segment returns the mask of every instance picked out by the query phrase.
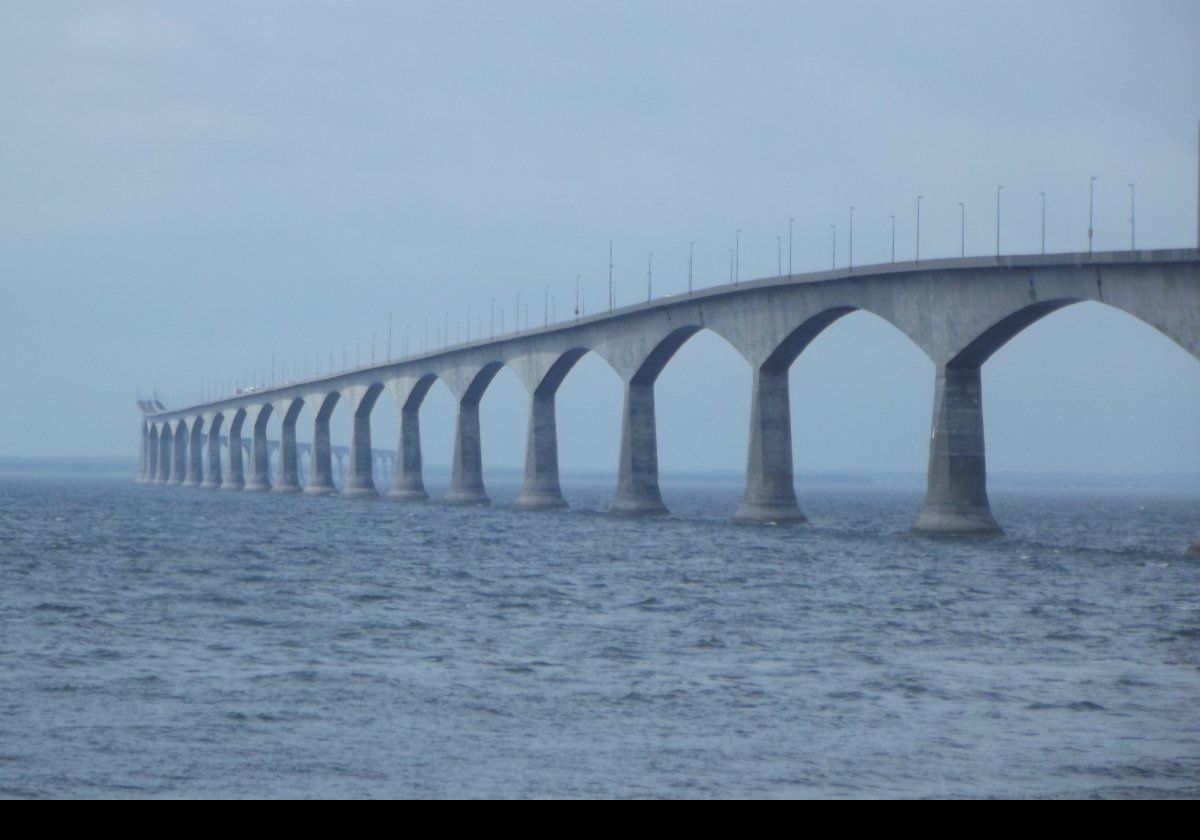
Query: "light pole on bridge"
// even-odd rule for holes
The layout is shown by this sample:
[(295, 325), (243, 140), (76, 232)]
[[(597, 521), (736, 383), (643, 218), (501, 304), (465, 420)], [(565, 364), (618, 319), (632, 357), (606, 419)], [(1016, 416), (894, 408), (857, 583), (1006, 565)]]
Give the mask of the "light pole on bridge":
[(960, 207), (960, 257), (965, 257), (965, 202), (958, 202), (958, 206)]
[(1000, 258), (1001, 248), (1000, 232), (1001, 210), (1000, 197), (1003, 186), (998, 185), (996, 192), (996, 257)]
[(836, 225), (830, 223), (831, 236), (832, 240), (831, 245), (831, 269), (836, 268)]
[(1131, 251), (1136, 250), (1135, 223), (1135, 188), (1133, 183), (1128, 184), (1130, 195), (1130, 223), (1131, 245)]
[(1041, 200), (1041, 253), (1045, 255), (1045, 242), (1046, 220), (1046, 195), (1044, 191), (1039, 193)]
[(1094, 229), (1093, 225), (1094, 219), (1094, 183), (1098, 180), (1097, 176), (1091, 176), (1089, 184), (1089, 219), (1087, 236), (1088, 238), (1088, 252), (1090, 257), (1093, 252)]
[(848, 252), (848, 267), (851, 271), (853, 268), (853, 235), (854, 213), (855, 207), (851, 206), (849, 210)]
[(923, 199), (923, 195), (917, 195), (916, 214), (916, 240), (915, 263), (919, 263), (920, 259), (920, 216), (921, 200)]

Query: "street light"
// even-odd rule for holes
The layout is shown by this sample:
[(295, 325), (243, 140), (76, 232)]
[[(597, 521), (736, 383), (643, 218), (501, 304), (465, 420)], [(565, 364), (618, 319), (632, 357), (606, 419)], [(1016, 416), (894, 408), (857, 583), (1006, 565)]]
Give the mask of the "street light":
[(1091, 176), (1089, 184), (1089, 211), (1088, 236), (1088, 252), (1090, 257), (1093, 252), (1093, 247), (1094, 229), (1093, 225), (1094, 217), (1094, 183), (1098, 180), (1096, 176)]
[(741, 231), (739, 228), (735, 234), (735, 260), (734, 283), (738, 283), (740, 280), (740, 235)]
[(793, 274), (793, 224), (794, 220), (793, 218), (789, 218), (789, 276)]
[(1136, 250), (1135, 225), (1135, 188), (1133, 183), (1128, 184), (1130, 192), (1130, 223), (1131, 245), (1131, 251)]
[(891, 221), (891, 263), (895, 264), (895, 215), (890, 215), (889, 217)]
[(831, 230), (832, 241), (831, 248), (831, 270), (836, 268), (836, 225), (832, 224), (829, 226)]
[(958, 206), (960, 207), (960, 257), (965, 257), (965, 206), (964, 202), (958, 202)]
[(1001, 249), (1000, 242), (1000, 222), (1001, 218), (1000, 211), (1000, 194), (1003, 187), (998, 185), (996, 193), (996, 255), (999, 259)]
[(917, 196), (916, 215), (916, 244), (915, 263), (919, 263), (920, 251), (920, 203), (923, 198), (922, 194)]
[(694, 241), (689, 243), (688, 276), (688, 292), (691, 296), (693, 289), (693, 273), (694, 251)]
[(652, 301), (652, 267), (653, 253), (651, 252), (648, 256), (648, 274), (647, 297), (647, 302)]
[(1043, 192), (1038, 192), (1041, 199), (1041, 253), (1045, 255), (1046, 206), (1046, 194)]
[(852, 270), (853, 266), (853, 231), (854, 213), (855, 207), (851, 206), (849, 212), (849, 232), (848, 255), (848, 268)]

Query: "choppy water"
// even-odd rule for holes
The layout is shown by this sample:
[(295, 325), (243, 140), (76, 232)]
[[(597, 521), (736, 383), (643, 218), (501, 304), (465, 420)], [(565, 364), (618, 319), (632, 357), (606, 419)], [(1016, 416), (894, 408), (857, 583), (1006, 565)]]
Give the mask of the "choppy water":
[(725, 524), (739, 493), (733, 483), (665, 485), (674, 518), (628, 522), (601, 514), (611, 492), (607, 483), (566, 482), (572, 512), (534, 515), (505, 509), (517, 485), (490, 482), (495, 508), (467, 509), (133, 486), (126, 477), (26, 475), (0, 474), (0, 796), (732, 796), (1199, 796), (1200, 778), (1200, 563), (1180, 554), (1200, 528), (1198, 498), (1164, 494), (993, 492), (994, 509), (1010, 537), (990, 542), (932, 541), (905, 536), (920, 505), (920, 491), (869, 486), (803, 489), (802, 504), (814, 524), (803, 528), (745, 528)]

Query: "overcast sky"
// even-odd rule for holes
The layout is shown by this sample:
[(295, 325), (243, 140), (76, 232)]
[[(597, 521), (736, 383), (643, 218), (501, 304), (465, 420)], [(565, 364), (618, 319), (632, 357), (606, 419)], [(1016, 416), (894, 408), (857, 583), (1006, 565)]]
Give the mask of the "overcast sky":
[[(449, 319), (452, 339), (470, 306), (487, 331), (492, 298), (511, 327), (518, 292), (540, 323), (545, 283), (565, 316), (581, 275), (589, 310), (604, 300), (609, 239), (614, 243), (619, 301), (641, 296), (651, 251), (658, 290), (684, 289), (688, 243), (695, 241), (697, 285), (724, 283), (735, 230), (741, 229), (742, 278), (773, 275), (793, 217), (797, 271), (827, 267), (834, 223), (843, 265), (848, 207), (855, 206), (855, 263), (889, 259), (891, 213), (897, 217), (897, 258), (912, 259), (916, 194), (922, 201), (922, 256), (957, 254), (959, 200), (966, 203), (968, 253), (993, 252), (995, 186), (1003, 184), (1003, 250), (1024, 254), (1039, 250), (1039, 190), (1047, 194), (1047, 249), (1086, 250), (1089, 175), (1096, 175), (1096, 248), (1129, 247), (1129, 182), (1136, 183), (1138, 247), (1196, 247), (1200, 5), (1194, 2), (578, 3), (35, 2), (0, 3), (0, 387), (0, 456), (137, 455), (137, 388), (175, 404), (196, 400), (202, 382), (252, 381), (277, 360), (309, 367), (384, 355), (390, 312), (394, 355)], [(988, 458), (991, 471), (1200, 472), (1200, 361), (1133, 317), (1093, 303), (1056, 312), (1014, 340), (983, 367)], [(904, 336), (871, 315), (842, 319), (799, 358), (791, 375), (798, 470), (924, 470), (927, 453), (934, 368)], [(701, 332), (666, 369), (657, 388), (663, 470), (743, 469), (749, 410), (750, 368), (722, 339)], [(616, 469), (621, 385), (604, 361), (589, 355), (565, 383), (559, 401), (563, 468)], [(483, 400), (486, 465), (522, 464), (527, 400), (515, 376), (505, 370)], [(454, 404), (439, 385), (422, 414), (428, 465), (448, 464)], [(376, 442), (394, 447), (396, 409), (380, 402)], [(334, 439), (349, 435), (342, 407)]]

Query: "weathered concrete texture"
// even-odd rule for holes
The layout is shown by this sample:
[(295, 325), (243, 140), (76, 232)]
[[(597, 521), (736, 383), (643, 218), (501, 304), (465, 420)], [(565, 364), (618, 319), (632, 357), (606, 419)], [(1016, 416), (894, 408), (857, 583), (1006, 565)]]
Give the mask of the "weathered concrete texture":
[(151, 483), (157, 481), (158, 477), (158, 461), (159, 441), (157, 428), (151, 424), (149, 431), (147, 442), (147, 457), (146, 472), (143, 480), (147, 483)]
[(1003, 533), (991, 515), (986, 488), (986, 469), (980, 369), (976, 366), (940, 366), (937, 375), (925, 504), (913, 531), (922, 533), (992, 536)]
[(754, 377), (746, 487), (743, 500), (733, 518), (737, 523), (801, 523), (806, 521), (797, 503), (794, 488), (788, 368), (778, 369), (757, 369)]
[(359, 497), (374, 498), (379, 496), (373, 478), (374, 460), (372, 450), (370, 419), (370, 406), (360, 406), (353, 419), (351, 446), (349, 458), (349, 468), (342, 494), (348, 497)]
[(299, 479), (299, 466), (296, 442), (296, 424), (302, 403), (289, 408), (285, 414), (281, 426), (279, 450), (279, 466), (277, 480), (271, 491), (278, 493), (300, 493), (302, 489)]
[(252, 437), (250, 467), (250, 473), (244, 489), (249, 492), (266, 492), (272, 489), (270, 477), (270, 448), (267, 436), (267, 427), (273, 406), (267, 405), (259, 409), (252, 427)]
[(658, 480), (657, 447), (654, 394), (654, 384), (632, 381), (626, 384), (619, 461), (618, 486), (609, 513), (631, 516), (664, 515), (669, 512), (662, 500)]
[(188, 428), (184, 421), (178, 421), (173, 436), (173, 455), (170, 482), (173, 486), (182, 486), (186, 478), (187, 466)]
[(238, 409), (234, 414), (228, 431), (228, 469), (222, 480), (221, 489), (231, 491), (239, 491), (244, 489), (245, 483), (243, 461), (243, 447), (241, 434), (246, 416), (246, 411)]
[(515, 502), (516, 507), (524, 509), (560, 509), (568, 506), (562, 495), (559, 476), (555, 405), (555, 393), (545, 394), (535, 393), (531, 399), (529, 419), (527, 429), (526, 456), (523, 486)]
[[(317, 412), (314, 421), (314, 432), (309, 476), (304, 492), (310, 495), (332, 495), (338, 493), (333, 478), (329, 418), (332, 411), (332, 405), (327, 405)], [(336, 402), (336, 396), (331, 395), (325, 403)]]
[[(147, 414), (158, 429), (157, 479), (181, 483), (188, 465), (178, 457), (187, 450), (187, 426), (197, 415), (255, 409), (266, 399), (292, 414), (307, 401), (314, 406), (342, 395), (356, 402), (373, 389), (390, 391), (404, 409), (394, 497), (424, 499), (416, 409), (429, 385), (440, 378), (460, 402), (453, 483), (448, 502), (484, 502), (477, 408), (490, 380), (501, 367), (510, 366), (530, 392), (548, 397), (581, 354), (594, 352), (605, 360), (626, 385), (618, 491), (612, 507), (613, 513), (665, 513), (658, 486), (653, 383), (678, 348), (700, 329), (710, 330), (730, 343), (757, 374), (745, 496), (736, 518), (740, 521), (798, 521), (791, 472), (784, 376), (788, 367), (817, 335), (847, 313), (865, 310), (894, 326), (926, 354), (940, 372), (926, 503), (916, 530), (933, 533), (998, 533), (987, 503), (982, 420), (979, 408), (979, 368), (1011, 338), (1049, 313), (1081, 301), (1099, 301), (1144, 320), (1200, 360), (1200, 254), (1194, 249), (939, 260), (885, 265), (758, 280), (622, 308), (551, 326), (474, 342), (397, 361), (177, 411)], [(547, 403), (532, 406), (524, 502), (556, 504), (552, 409)], [(282, 434), (280, 489), (298, 491), (294, 415)], [(313, 456), (314, 488), (327, 473), (319, 445)], [(351, 468), (356, 484), (366, 478), (367, 462), (357, 458)]]
[(169, 424), (164, 424), (160, 433), (158, 456), (158, 471), (156, 483), (161, 484), (168, 484), (171, 477), (173, 457), (173, 438)]
[(207, 462), (203, 481), (200, 486), (207, 489), (216, 489), (221, 487), (222, 483), (221, 448), (221, 428), (223, 424), (223, 416), (218, 414), (209, 422), (207, 434)]
[(451, 483), (444, 502), (453, 505), (489, 505), (490, 500), (485, 491), (482, 474), (482, 459), (478, 401), (468, 398), (460, 400), (457, 414)]
[(405, 501), (426, 501), (428, 497), (423, 484), (419, 418), (419, 407), (406, 407), (401, 412), (397, 462), (393, 485), (388, 494), (389, 498)]
[(194, 418), (186, 433), (187, 439), (187, 449), (188, 453), (186, 473), (183, 485), (187, 487), (199, 487), (203, 481), (203, 421), (199, 418)]

